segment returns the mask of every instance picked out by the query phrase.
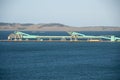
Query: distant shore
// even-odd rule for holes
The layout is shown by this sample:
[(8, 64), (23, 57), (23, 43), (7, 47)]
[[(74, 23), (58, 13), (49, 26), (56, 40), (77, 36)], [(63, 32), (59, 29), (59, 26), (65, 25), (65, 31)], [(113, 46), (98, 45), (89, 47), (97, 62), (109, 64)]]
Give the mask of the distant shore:
[[(35, 27), (28, 27), (24, 29), (21, 29), (24, 27), (19, 28), (21, 27), (16, 27), (12, 28), (12, 27), (5, 28), (1, 28), (1, 25), (0, 27), (0, 31), (14, 31), (18, 30), (19, 31), (120, 31), (120, 27), (104, 27), (106, 28), (102, 27), (46, 27), (40, 28), (33, 26)], [(6, 25), (6, 27), (7, 27), (7, 26)]]
[(55, 23), (43, 24), (25, 24), (11, 23), (13, 24), (7, 23), (0, 23), (0, 31), (13, 31), (17, 30), (24, 31), (120, 31), (120, 27), (110, 26), (96, 26), (82, 27), (77, 27), (64, 25), (59, 23)]

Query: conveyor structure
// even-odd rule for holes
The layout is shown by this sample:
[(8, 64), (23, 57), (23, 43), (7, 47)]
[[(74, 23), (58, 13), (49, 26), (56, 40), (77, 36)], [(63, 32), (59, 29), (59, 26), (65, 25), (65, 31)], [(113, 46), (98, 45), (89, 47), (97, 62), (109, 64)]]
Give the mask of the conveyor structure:
[(29, 40), (34, 39), (40, 41), (49, 40), (50, 41), (54, 41), (55, 39), (65, 41), (84, 41), (97, 42), (108, 41), (112, 42), (116, 42), (120, 41), (120, 38), (113, 35), (109, 36), (97, 36), (87, 35), (76, 32), (68, 32), (69, 36), (46, 36), (32, 35), (18, 31), (14, 31), (16, 32), (12, 33), (8, 36), (8, 40), (15, 40), (15, 41), (19, 40), (20, 41), (25, 40)]

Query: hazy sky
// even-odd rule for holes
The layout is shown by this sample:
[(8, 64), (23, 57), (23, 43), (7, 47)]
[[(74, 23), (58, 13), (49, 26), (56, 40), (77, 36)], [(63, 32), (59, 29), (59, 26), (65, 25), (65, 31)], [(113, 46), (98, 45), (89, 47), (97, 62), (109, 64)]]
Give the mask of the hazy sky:
[(0, 0), (0, 22), (20, 23), (60, 23), (72, 26), (120, 26), (120, 10), (119, 6), (120, 4), (120, 0)]

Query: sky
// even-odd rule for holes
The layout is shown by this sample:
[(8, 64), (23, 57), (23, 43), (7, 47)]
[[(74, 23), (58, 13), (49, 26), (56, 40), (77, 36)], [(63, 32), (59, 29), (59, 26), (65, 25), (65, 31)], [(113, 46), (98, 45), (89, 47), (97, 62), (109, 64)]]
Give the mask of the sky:
[(0, 22), (15, 23), (36, 23), (34, 24), (43, 23), (59, 23), (71, 26), (81, 27), (88, 26), (120, 26), (120, 0), (0, 0)]

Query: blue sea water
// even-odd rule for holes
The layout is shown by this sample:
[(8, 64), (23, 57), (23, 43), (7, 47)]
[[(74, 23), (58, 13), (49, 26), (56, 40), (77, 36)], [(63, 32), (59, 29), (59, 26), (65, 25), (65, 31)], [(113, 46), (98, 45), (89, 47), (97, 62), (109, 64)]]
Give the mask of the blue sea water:
[[(96, 42), (92, 43), (88, 42), (0, 42), (0, 80), (120, 80), (120, 76), (119, 78), (120, 72), (120, 42)], [(27, 33), (42, 35), (68, 35), (67, 33), (63, 32), (29, 32)], [(109, 35), (113, 34), (118, 36), (119, 37), (120, 36), (120, 32), (84, 32), (82, 33), (93, 35), (104, 35), (108, 34)], [(12, 32), (8, 31), (1, 31), (0, 34), (0, 38), (3, 39), (7, 39), (8, 34)]]

